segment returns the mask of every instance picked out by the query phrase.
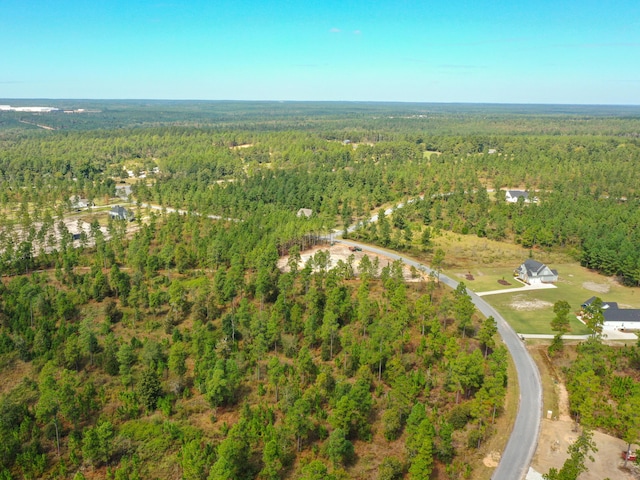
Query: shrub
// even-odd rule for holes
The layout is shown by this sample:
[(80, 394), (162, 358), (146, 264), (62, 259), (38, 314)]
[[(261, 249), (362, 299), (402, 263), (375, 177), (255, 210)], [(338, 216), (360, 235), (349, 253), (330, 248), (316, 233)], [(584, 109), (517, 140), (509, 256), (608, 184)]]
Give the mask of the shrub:
[(401, 461), (394, 457), (385, 457), (382, 461), (378, 469), (378, 480), (400, 480), (403, 476), (404, 470), (404, 466)]

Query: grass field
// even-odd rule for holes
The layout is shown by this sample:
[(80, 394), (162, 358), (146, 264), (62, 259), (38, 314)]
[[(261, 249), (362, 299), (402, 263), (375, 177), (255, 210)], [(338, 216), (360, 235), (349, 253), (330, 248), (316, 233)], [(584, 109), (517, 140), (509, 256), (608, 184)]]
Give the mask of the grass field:
[[(558, 300), (568, 300), (562, 288), (526, 292), (494, 295), (482, 297), (497, 309), (518, 333), (543, 333), (554, 334), (550, 327), (550, 322), (554, 316), (553, 305)], [(589, 330), (572, 315), (571, 320), (571, 334), (588, 334)], [(573, 311), (577, 310), (571, 301)]]
[(458, 271), (464, 273), (470, 271), (473, 275), (475, 270), (485, 268), (493, 268), (504, 269), (508, 274), (507, 280), (512, 274), (513, 270), (531, 255), (537, 260), (547, 264), (565, 263), (570, 260), (566, 254), (536, 250), (532, 252), (519, 245), (491, 240), (473, 235), (463, 235), (445, 231), (441, 231), (433, 240), (434, 248), (442, 248), (446, 253), (444, 265), (447, 271)]
[[(498, 310), (518, 333), (554, 333), (550, 328), (550, 322), (554, 315), (552, 308), (554, 303), (559, 300), (565, 300), (571, 305), (572, 311), (577, 312), (584, 301), (593, 296), (598, 296), (606, 301), (618, 302), (620, 308), (640, 308), (640, 288), (624, 287), (610, 277), (606, 277), (582, 267), (566, 255), (534, 251), (532, 257), (559, 271), (558, 288), (532, 291), (508, 293), (484, 296), (484, 299)], [(446, 251), (444, 273), (456, 280), (465, 282), (466, 286), (476, 292), (513, 288), (520, 287), (520, 283), (513, 279), (513, 270), (529, 257), (529, 251), (518, 246), (475, 237), (444, 233), (437, 238), (437, 245)], [(585, 334), (589, 333), (585, 326), (574, 317), (571, 322), (572, 334)], [(501, 285), (498, 280), (505, 280), (512, 285)], [(468, 280), (467, 275), (473, 275), (473, 280)]]

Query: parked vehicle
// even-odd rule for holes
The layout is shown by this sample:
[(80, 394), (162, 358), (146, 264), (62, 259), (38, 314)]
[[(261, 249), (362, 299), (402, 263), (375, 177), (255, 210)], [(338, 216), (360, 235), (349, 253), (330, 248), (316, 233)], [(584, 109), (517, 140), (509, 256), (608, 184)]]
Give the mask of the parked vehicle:
[(632, 452), (622, 451), (622, 459), (625, 460), (632, 461), (636, 461), (637, 459), (637, 452)]

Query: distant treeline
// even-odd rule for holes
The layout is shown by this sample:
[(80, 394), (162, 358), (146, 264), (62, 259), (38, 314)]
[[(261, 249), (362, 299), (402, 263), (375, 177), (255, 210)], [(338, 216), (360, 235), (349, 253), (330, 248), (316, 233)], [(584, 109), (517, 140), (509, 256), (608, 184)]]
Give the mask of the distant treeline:
[[(627, 284), (638, 284), (640, 273), (638, 242), (638, 199), (640, 179), (636, 172), (640, 151), (640, 118), (634, 108), (398, 104), (226, 102), (194, 103), (103, 103), (103, 112), (93, 117), (100, 129), (88, 131), (43, 131), (6, 135), (0, 142), (0, 203), (21, 213), (7, 216), (6, 221), (20, 221), (28, 228), (29, 216), (37, 216), (74, 195), (93, 199), (111, 196), (125, 169), (150, 172), (157, 166), (160, 172), (138, 182), (133, 191), (138, 200), (244, 220), (266, 205), (288, 217), (301, 208), (312, 209), (320, 229), (339, 227), (365, 217), (384, 203), (425, 195), (425, 202), (412, 205), (405, 214), (409, 222), (395, 221), (418, 234), (430, 226), (518, 242), (527, 247), (568, 248), (587, 266), (622, 277)], [(538, 202), (525, 205), (506, 205), (498, 190), (506, 188), (528, 189)], [(139, 127), (113, 130), (103, 115), (113, 110)], [(180, 126), (170, 115), (199, 117), (202, 126)], [(47, 118), (85, 118), (78, 114), (57, 114)], [(156, 123), (135, 123), (146, 115)], [(292, 240), (283, 232), (283, 243)], [(411, 241), (410, 231), (402, 236)]]

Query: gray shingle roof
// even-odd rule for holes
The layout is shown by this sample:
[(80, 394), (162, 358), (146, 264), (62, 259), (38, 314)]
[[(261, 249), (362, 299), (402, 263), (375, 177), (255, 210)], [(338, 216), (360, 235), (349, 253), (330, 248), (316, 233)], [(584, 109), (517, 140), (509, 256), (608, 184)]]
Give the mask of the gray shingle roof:
[(541, 271), (546, 266), (542, 263), (532, 259), (527, 259), (524, 263), (525, 268), (526, 268), (528, 273), (537, 273)]
[(640, 323), (640, 309), (629, 309), (610, 308), (603, 310), (605, 321), (622, 322), (636, 322)]
[(527, 191), (515, 190), (508, 190), (509, 193), (512, 198), (518, 198), (522, 197), (526, 199), (527, 199), (529, 195)]

